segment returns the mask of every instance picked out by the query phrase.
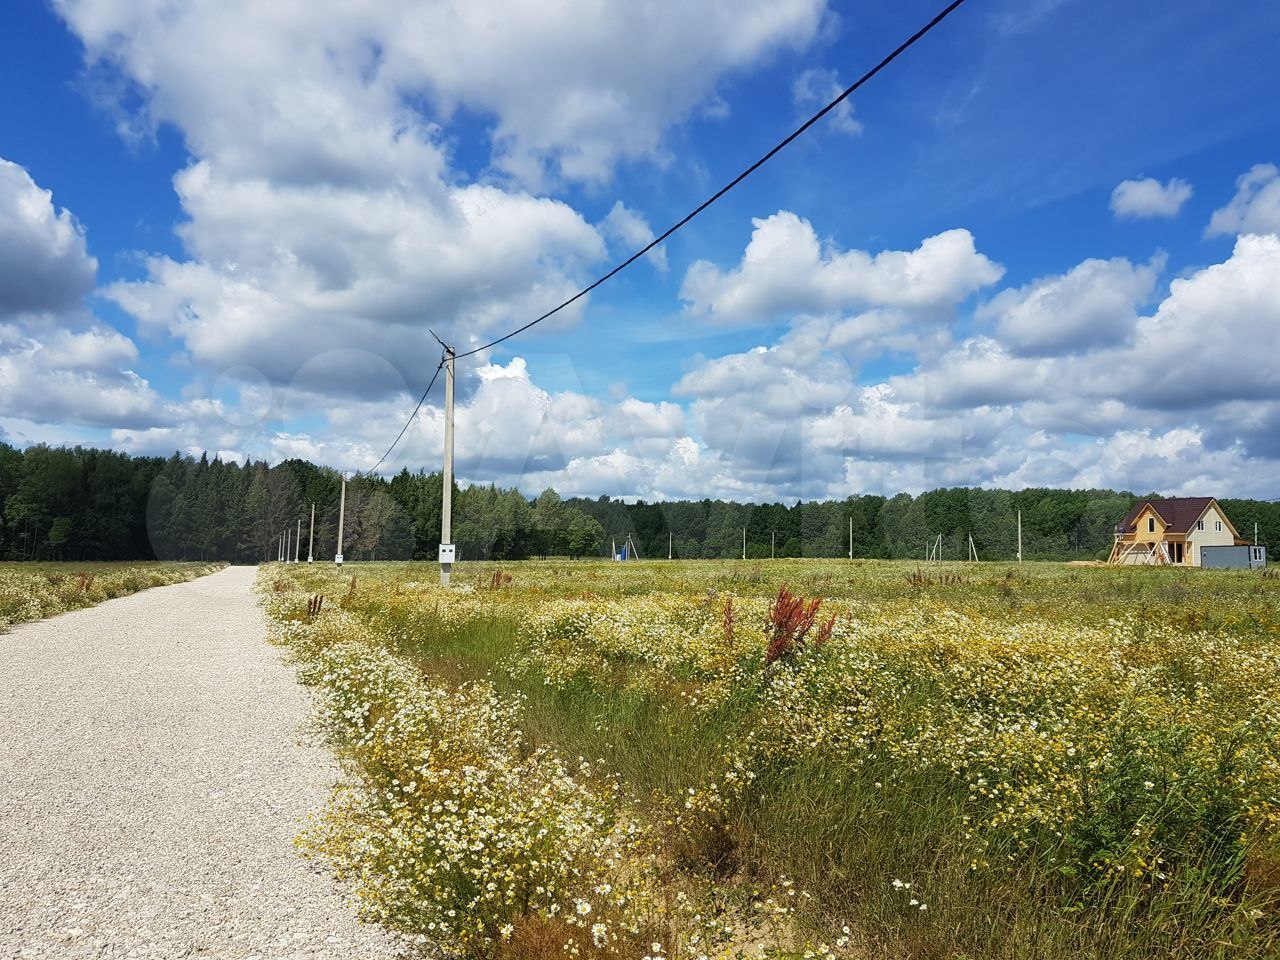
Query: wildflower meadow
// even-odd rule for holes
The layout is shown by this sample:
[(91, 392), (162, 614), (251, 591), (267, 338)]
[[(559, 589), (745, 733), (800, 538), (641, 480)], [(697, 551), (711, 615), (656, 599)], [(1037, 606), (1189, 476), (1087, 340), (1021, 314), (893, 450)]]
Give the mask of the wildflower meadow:
[(1274, 957), (1280, 936), (1280, 582), (1257, 572), (818, 561), (468, 564), (450, 591), (439, 588), (434, 565), (263, 566), (258, 585), (277, 640), (291, 649), (349, 775), (299, 842), (355, 886), (366, 914), (457, 957), (1126, 957)]

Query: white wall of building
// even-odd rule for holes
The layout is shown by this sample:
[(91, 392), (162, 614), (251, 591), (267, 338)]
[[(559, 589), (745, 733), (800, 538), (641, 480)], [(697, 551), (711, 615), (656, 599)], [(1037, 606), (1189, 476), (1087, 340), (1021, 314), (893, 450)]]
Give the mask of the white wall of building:
[(1228, 522), (1215, 503), (1207, 509), (1200, 522), (1204, 529), (1193, 526), (1187, 537), (1188, 548), (1190, 554), (1185, 561), (1198, 567), (1201, 563), (1200, 548), (1204, 546), (1227, 546), (1234, 545), (1235, 539)]

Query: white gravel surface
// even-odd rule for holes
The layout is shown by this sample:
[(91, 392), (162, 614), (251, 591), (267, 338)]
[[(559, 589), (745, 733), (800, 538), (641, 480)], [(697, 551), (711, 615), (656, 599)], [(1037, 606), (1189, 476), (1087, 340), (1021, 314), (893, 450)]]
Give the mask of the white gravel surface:
[(345, 958), (386, 958), (400, 955), (390, 935), (360, 922), (334, 880), (300, 858), (291, 843), (306, 815), (321, 808), (339, 773), (331, 755), (306, 728), (310, 707), (277, 649), (265, 643), (266, 626), (250, 590), (255, 570), (240, 566), (185, 584), (157, 588), (0, 634), (0, 958)]

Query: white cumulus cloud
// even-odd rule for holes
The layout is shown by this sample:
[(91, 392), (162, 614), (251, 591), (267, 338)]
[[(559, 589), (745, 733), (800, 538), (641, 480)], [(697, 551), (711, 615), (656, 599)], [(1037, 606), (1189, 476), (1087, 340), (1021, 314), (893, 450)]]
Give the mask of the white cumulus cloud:
[(1003, 291), (977, 311), (977, 317), (995, 322), (1000, 342), (1023, 355), (1085, 351), (1128, 341), (1137, 322), (1139, 308), (1150, 298), (1166, 258), (1159, 256), (1146, 265), (1135, 265), (1123, 258), (1086, 260), (1064, 274), (1040, 279), (1020, 288)]
[(98, 262), (87, 253), (83, 230), (68, 210), (54, 208), (51, 191), (40, 188), (24, 168), (0, 157), (0, 317), (31, 312), (55, 312), (76, 306), (94, 287)]
[(1270, 162), (1256, 165), (1237, 179), (1237, 190), (1231, 202), (1213, 213), (1206, 233), (1210, 236), (1218, 235), (1280, 233), (1280, 168)]
[(815, 40), (825, 12), (824, 0), (716, 0), (695, 4), (615, 4), (489, 0), (460, 4), (439, 0), (386, 0), (374, 5), (338, 0), (268, 5), (251, 0), (177, 4), (162, 0), (58, 0), (54, 5), (85, 44), (93, 61), (117, 65), (146, 96), (151, 122), (173, 122), (185, 131), (194, 151), (235, 175), (270, 168), (272, 180), (325, 178), (335, 182), (370, 182), (377, 177), (427, 175), (441, 157), (430, 145), (434, 124), (447, 122), (459, 106), (493, 120), (488, 134), (494, 165), (536, 184), (547, 174), (578, 180), (604, 181), (617, 161), (658, 156), (664, 129), (713, 99), (720, 79), (789, 49), (800, 50)]
[(689, 311), (723, 324), (759, 322), (797, 313), (823, 313), (877, 306), (923, 309), (950, 308), (974, 292), (999, 280), (1004, 269), (976, 250), (973, 237), (966, 229), (953, 229), (927, 238), (913, 251), (886, 250), (874, 255), (860, 250), (841, 250), (820, 241), (810, 222), (789, 211), (781, 211), (767, 218), (753, 220), (753, 233), (739, 265), (727, 271), (705, 260), (696, 261), (687, 271), (680, 291)]
[(1176, 216), (1194, 193), (1191, 184), (1176, 177), (1162, 183), (1152, 177), (1123, 181), (1113, 189), (1110, 203), (1113, 214), (1121, 219), (1171, 218)]

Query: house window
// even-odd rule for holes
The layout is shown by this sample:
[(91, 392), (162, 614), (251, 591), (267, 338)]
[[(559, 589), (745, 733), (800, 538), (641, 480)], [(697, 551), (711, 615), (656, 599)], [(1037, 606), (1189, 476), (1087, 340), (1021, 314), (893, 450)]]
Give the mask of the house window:
[(1215, 528), (1217, 532), (1222, 532), (1222, 521), (1215, 521)]
[(1253, 561), (1262, 561), (1262, 547), (1253, 547)]
[(1197, 520), (1197, 530), (1202, 531), (1205, 529), (1203, 520)]
[(1154, 533), (1155, 531), (1155, 519), (1152, 517), (1148, 519), (1148, 531)]

